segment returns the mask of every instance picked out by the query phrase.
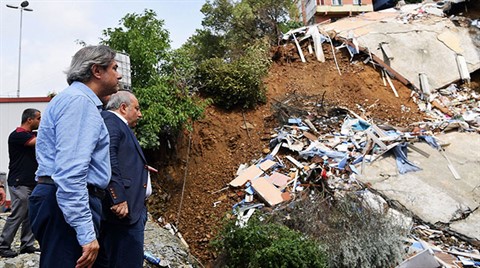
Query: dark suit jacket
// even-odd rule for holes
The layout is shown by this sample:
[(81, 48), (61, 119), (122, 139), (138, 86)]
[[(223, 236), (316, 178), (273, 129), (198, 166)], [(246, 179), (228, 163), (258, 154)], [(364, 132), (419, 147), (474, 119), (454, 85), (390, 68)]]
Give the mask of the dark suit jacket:
[[(108, 111), (103, 111), (102, 116), (104, 120), (110, 136), (110, 153), (112, 176), (109, 184), (106, 190), (107, 194), (103, 204), (104, 215), (109, 222), (124, 224), (132, 224), (138, 221), (144, 211), (148, 172), (146, 167), (147, 163), (141, 148), (132, 130), (116, 115)], [(111, 212), (110, 207), (127, 200), (129, 215), (123, 219), (119, 219), (115, 214)]]

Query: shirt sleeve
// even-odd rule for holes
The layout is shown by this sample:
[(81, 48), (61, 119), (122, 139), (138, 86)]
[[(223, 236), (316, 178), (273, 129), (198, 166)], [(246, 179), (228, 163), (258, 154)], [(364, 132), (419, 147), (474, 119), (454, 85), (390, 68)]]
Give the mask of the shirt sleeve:
[(55, 170), (52, 176), (57, 186), (57, 198), (58, 204), (64, 215), (66, 222), (75, 229), (77, 235), (77, 239), (82, 246), (91, 242), (96, 239), (95, 231), (89, 204), (89, 197), (87, 187), (87, 179), (89, 167), (102, 127), (103, 121), (95, 105), (89, 100), (82, 96), (76, 96), (66, 100), (72, 103), (56, 113), (58, 117), (56, 121), (56, 147)]
[(25, 132), (21, 131), (23, 132), (19, 132), (13, 133), (15, 134), (11, 136), (11, 141), (14, 143), (25, 146), (25, 144), (35, 137), (32, 133), (28, 132)]

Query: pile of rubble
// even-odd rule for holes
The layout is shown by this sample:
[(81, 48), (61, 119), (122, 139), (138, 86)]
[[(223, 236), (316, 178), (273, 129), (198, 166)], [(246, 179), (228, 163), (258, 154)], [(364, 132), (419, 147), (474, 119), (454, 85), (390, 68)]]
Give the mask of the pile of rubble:
[[(242, 164), (239, 168), (235, 177), (228, 186), (243, 190), (236, 193), (243, 196), (243, 200), (233, 206), (239, 226), (244, 225), (255, 211), (266, 206), (278, 208), (289, 202), (309, 195), (304, 193), (314, 190), (341, 197), (344, 192), (368, 193), (374, 197), (364, 194), (363, 198), (375, 203), (381, 202), (378, 208), (389, 207), (382, 197), (364, 191), (369, 185), (363, 182), (362, 174), (377, 159), (392, 156), (396, 159), (397, 173), (402, 174), (419, 171), (423, 168), (408, 159), (407, 152), (414, 151), (428, 158), (430, 154), (417, 147), (416, 143), (425, 143), (440, 153), (447, 160), (451, 177), (460, 180), (461, 176), (447, 155), (449, 146), (436, 138), (434, 134), (447, 129), (436, 127), (433, 121), (414, 124), (407, 129), (384, 124), (375, 124), (373, 120), (362, 117), (345, 108), (333, 107), (320, 109), (318, 103), (313, 102), (302, 105), (294, 101), (302, 98), (292, 95), (284, 100), (273, 105), (278, 118), (285, 123), (273, 133), (265, 157), (252, 161), (252, 165)], [(398, 267), (438, 267), (448, 262), (444, 267), (468, 267), (469, 263), (480, 261), (478, 251), (468, 243), (464, 243), (454, 235), (438, 230), (431, 229), (420, 220), (415, 225), (412, 219), (395, 211), (409, 226), (411, 234), (407, 244), (408, 256), (413, 256)], [(469, 124), (466, 128), (458, 128), (462, 131), (475, 131)], [(445, 236), (453, 243), (445, 243)], [(463, 266), (454, 266), (455, 263), (463, 263)], [(437, 266), (427, 266), (434, 262)], [(452, 130), (450, 123), (448, 129)]]
[[(343, 196), (345, 192), (366, 193), (365, 189), (379, 187), (383, 190), (362, 197), (373, 202), (383, 202), (379, 207), (389, 206), (384, 197), (390, 201), (403, 194), (404, 201), (399, 208), (414, 218), (395, 212), (408, 226), (410, 233), (406, 243), (406, 259), (397, 267), (480, 267), (480, 232), (471, 224), (478, 225), (479, 189), (480, 155), (477, 150), (462, 150), (465, 154), (461, 160), (451, 141), (441, 134), (456, 131), (470, 135), (453, 137), (455, 143), (462, 139), (473, 139), (470, 146), (477, 147), (480, 130), (480, 93), (471, 87), (470, 74), (480, 68), (479, 42), (480, 30), (477, 21), (461, 17), (446, 18), (442, 9), (435, 4), (404, 5), (396, 10), (369, 13), (336, 21), (296, 29), (284, 34), (284, 45), (278, 56), (289, 62), (299, 59), (306, 63), (305, 53), (313, 54), (318, 61), (325, 62), (325, 55), (330, 49), (339, 75), (343, 75), (334, 54), (341, 49), (347, 49), (352, 63), (359, 60), (379, 70), (379, 85), (390, 86), (394, 97), (399, 96), (391, 79), (397, 79), (411, 89), (411, 98), (425, 115), (421, 122), (409, 123), (408, 127), (399, 127), (368, 117), (366, 113), (357, 114), (345, 107), (330, 107), (321, 100), (293, 95), (272, 105), (277, 118), (283, 125), (272, 134), (266, 156), (239, 167), (235, 177), (229, 184), (244, 199), (233, 206), (238, 225), (243, 226), (255, 211), (264, 207), (280, 208), (297, 199), (309, 195), (304, 193), (312, 190), (335, 196)], [(415, 177), (415, 173), (422, 177), (438, 177), (430, 189), (433, 197), (419, 197), (417, 192), (408, 190), (389, 197), (383, 193), (396, 191), (395, 186), (422, 180)], [(426, 210), (436, 211), (443, 208), (427, 208), (431, 201), (442, 207), (445, 201), (457, 209), (444, 207), (444, 214), (431, 216)], [(422, 164), (407, 157), (413, 152), (431, 162), (424, 167), (431, 174), (424, 174)], [(459, 187), (453, 197), (440, 194), (442, 187), (447, 188)], [(387, 186), (373, 182), (392, 180), (394, 176), (395, 182)], [(419, 199), (425, 206), (416, 210), (412, 208), (416, 203)], [(394, 166), (385, 165), (383, 161), (394, 157)], [(466, 188), (469, 192), (468, 197), (458, 197)], [(375, 169), (377, 178), (369, 178), (373, 174), (368, 169)], [(368, 107), (358, 107), (361, 112)], [(420, 182), (429, 185), (433, 181)], [(444, 200), (428, 200), (442, 197)], [(431, 170), (436, 164), (438, 170)], [(379, 164), (384, 170), (377, 168)]]
[[(394, 96), (399, 97), (392, 79), (396, 79), (412, 89), (411, 98), (428, 117), (423, 127), (433, 130), (442, 129), (459, 128), (466, 131), (480, 131), (480, 95), (470, 87), (470, 73), (480, 69), (480, 38), (480, 23), (476, 20), (458, 16), (445, 17), (444, 6), (437, 3), (425, 3), (399, 6), (395, 9), (385, 10), (342, 19), (332, 23), (323, 23), (294, 29), (283, 35), (284, 47), (283, 55), (290, 55), (287, 60), (292, 61), (296, 53), (302, 62), (306, 62), (305, 53), (314, 54), (318, 61), (325, 62), (325, 52), (331, 50), (339, 73), (342, 75), (334, 53), (342, 48), (348, 51), (352, 62), (361, 59), (363, 63), (371, 65), (380, 72), (379, 84), (390, 87)], [(457, 86), (456, 81), (464, 82), (463, 86)]]

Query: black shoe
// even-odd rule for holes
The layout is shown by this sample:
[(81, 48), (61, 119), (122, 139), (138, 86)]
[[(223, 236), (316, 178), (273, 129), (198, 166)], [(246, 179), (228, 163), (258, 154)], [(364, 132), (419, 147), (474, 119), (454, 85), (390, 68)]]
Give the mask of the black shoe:
[(20, 250), (20, 254), (25, 254), (25, 253), (29, 254), (37, 252), (40, 252), (40, 249), (33, 246), (29, 246), (29, 247), (24, 248)]
[(10, 249), (0, 249), (0, 255), (1, 257), (10, 258), (16, 257), (18, 254), (17, 252), (13, 251)]

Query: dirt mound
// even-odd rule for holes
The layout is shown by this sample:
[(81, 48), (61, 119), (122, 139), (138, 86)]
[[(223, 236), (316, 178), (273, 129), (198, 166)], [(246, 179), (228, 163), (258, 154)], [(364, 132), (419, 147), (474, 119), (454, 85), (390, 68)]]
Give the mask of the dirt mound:
[(272, 109), (281, 101), (293, 95), (302, 96), (303, 101), (315, 102), (319, 109), (314, 112), (328, 114), (328, 109), (335, 107), (343, 107), (367, 118), (374, 118), (392, 125), (404, 126), (422, 119), (422, 115), (410, 97), (411, 91), (398, 81), (392, 81), (399, 95), (397, 99), (389, 86), (384, 86), (380, 72), (370, 65), (366, 65), (359, 59), (351, 62), (348, 56), (337, 51), (336, 57), (339, 65), (340, 75), (331, 52), (326, 54), (326, 63), (321, 63), (315, 60), (313, 55), (307, 55), (307, 63), (302, 63), (292, 56), (289, 63), (274, 63), (266, 80), (268, 103), (253, 110), (228, 112), (211, 106), (206, 111), (205, 118), (195, 123), (193, 132), (184, 134), (178, 142), (178, 158), (173, 165), (166, 168), (166, 172), (154, 180), (155, 192), (149, 201), (149, 209), (156, 218), (162, 217), (165, 221), (176, 224), (179, 230), (189, 245), (192, 253), (200, 259), (202, 263), (209, 264), (215, 257), (209, 249), (209, 241), (214, 237), (222, 217), (243, 197), (242, 190), (230, 189), (226, 186), (234, 177), (239, 165), (259, 158), (265, 155), (273, 129), (278, 126), (278, 109)]

